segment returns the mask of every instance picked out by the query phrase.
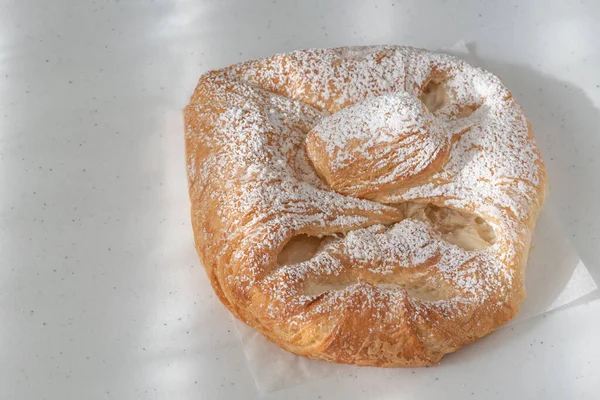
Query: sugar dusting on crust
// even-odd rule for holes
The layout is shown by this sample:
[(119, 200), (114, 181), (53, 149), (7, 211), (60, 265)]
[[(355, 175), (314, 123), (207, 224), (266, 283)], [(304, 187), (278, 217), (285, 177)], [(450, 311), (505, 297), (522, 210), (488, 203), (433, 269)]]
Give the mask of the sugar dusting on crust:
[[(368, 153), (378, 144), (390, 146), (401, 140), (412, 140), (415, 133), (425, 135), (429, 133), (429, 125), (434, 122), (433, 116), (425, 109), (417, 98), (405, 92), (398, 92), (368, 98), (361, 102), (346, 108), (325, 119), (316, 127), (312, 130), (318, 137), (324, 141), (327, 152), (331, 154), (348, 147), (348, 142), (356, 143), (358, 146), (352, 148), (352, 152)], [(336, 161), (343, 165), (350, 163), (351, 154), (344, 153), (337, 156)], [(431, 136), (440, 136), (437, 131)]]
[[(492, 292), (505, 290), (502, 285), (511, 280), (511, 272), (506, 269), (499, 260), (494, 259), (487, 251), (468, 251), (445, 241), (424, 222), (409, 218), (388, 227), (376, 225), (350, 232), (343, 238), (334, 239), (321, 249), (312, 259), (298, 264), (285, 266), (278, 269), (265, 280), (264, 284), (272, 289), (272, 298), (286, 304), (291, 301), (299, 305), (311, 303), (317, 296), (304, 295), (305, 284), (316, 281), (339, 282), (349, 275), (362, 276), (358, 279), (348, 279), (346, 287), (356, 287), (355, 282), (363, 281), (362, 290), (380, 292), (403, 290), (407, 284), (416, 279), (422, 284), (438, 288), (442, 286), (453, 287), (452, 299), (444, 299), (437, 302), (484, 303)], [(301, 317), (306, 319), (323, 311), (337, 301), (339, 294), (333, 292), (317, 307)], [(270, 309), (274, 319), (279, 311), (273, 305)], [(416, 299), (414, 304), (419, 304), (421, 299)], [(378, 276), (373, 282), (373, 275)]]
[[(418, 98), (406, 92), (393, 92), (370, 98), (343, 109), (329, 117), (323, 119), (317, 126), (312, 129), (307, 138), (307, 146), (311, 146), (311, 141), (318, 140), (312, 146), (313, 150), (312, 159), (317, 162), (322, 156), (319, 151), (326, 151), (325, 160), (327, 171), (326, 180), (336, 189), (340, 189), (335, 183), (338, 176), (350, 184), (354, 191), (360, 190), (365, 175), (370, 186), (376, 186), (391, 182), (401, 183), (408, 178), (417, 176), (437, 158), (439, 154), (448, 144), (449, 134)], [(357, 164), (363, 165), (365, 169), (359, 170), (353, 168)]]
[[(221, 225), (216, 243), (206, 243), (204, 249), (243, 263), (243, 271), (228, 271), (226, 290), (243, 290), (247, 293), (261, 293), (268, 302), (261, 305), (270, 318), (283, 317), (295, 329), (315, 315), (325, 315), (334, 310), (375, 310), (382, 319), (404, 318), (408, 306), (415, 322), (433, 312), (443, 312), (451, 319), (492, 297), (502, 302), (514, 285), (520, 285), (520, 272), (509, 267), (524, 249), (522, 225), (537, 209), (543, 167), (524, 114), (497, 77), (451, 56), (404, 47), (370, 47), (299, 51), (234, 66), (205, 75), (197, 89), (211, 99), (211, 104), (192, 100), (187, 112), (196, 123), (188, 125), (186, 134), (199, 144), (197, 148), (188, 148), (189, 185), (200, 188), (200, 198), (218, 206)], [(380, 203), (346, 196), (331, 190), (318, 178), (306, 155), (304, 144), (307, 132), (325, 121), (319, 132), (326, 139), (327, 149), (342, 166), (352, 161), (351, 155), (338, 152), (358, 132), (367, 132), (351, 125), (367, 119), (374, 138), (355, 137), (365, 145), (352, 151), (368, 153), (373, 146), (398, 137), (399, 131), (388, 137), (377, 128), (397, 120), (419, 131), (422, 123), (414, 108), (416, 98), (433, 74), (442, 81), (451, 102), (435, 113), (444, 135), (453, 140), (447, 164), (434, 175), (433, 182), (380, 197)], [(499, 240), (482, 251), (467, 251), (444, 241), (423, 221), (402, 218), (390, 205), (412, 200), (425, 201), (478, 214), (493, 227)], [(333, 238), (307, 262), (278, 268), (272, 255), (293, 235), (315, 231)], [(433, 301), (420, 297), (401, 285), (402, 280), (452, 288), (450, 297)], [(339, 280), (346, 275), (352, 278), (342, 287), (319, 296), (307, 296), (302, 289), (311, 282), (330, 279)], [(411, 163), (425, 162), (439, 147), (434, 141), (419, 150), (421, 159), (405, 158)], [(391, 114), (383, 120), (379, 111), (365, 119), (364, 113), (372, 112), (375, 103)], [(215, 229), (206, 229), (204, 238), (213, 238)], [(369, 301), (355, 303), (357, 292)], [(469, 127), (465, 134), (451, 137), (465, 126)], [(391, 284), (385, 282), (387, 276), (400, 276)], [(260, 319), (260, 310), (247, 310)], [(204, 126), (204, 131), (194, 130), (196, 125)], [(198, 148), (214, 149), (206, 154)], [(347, 127), (338, 124), (351, 121)]]

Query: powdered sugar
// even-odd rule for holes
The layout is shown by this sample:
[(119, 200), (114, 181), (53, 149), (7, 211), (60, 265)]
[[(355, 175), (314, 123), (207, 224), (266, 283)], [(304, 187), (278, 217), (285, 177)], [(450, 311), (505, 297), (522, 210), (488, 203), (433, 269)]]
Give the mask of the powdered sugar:
[[(262, 292), (270, 301), (266, 316), (259, 310), (246, 310), (256, 318), (294, 318), (296, 326), (312, 316), (340, 309), (376, 308), (382, 318), (391, 318), (409, 303), (413, 309), (445, 312), (449, 318), (491, 297), (503, 302), (513, 285), (521, 285), (519, 272), (511, 268), (527, 244), (529, 232), (523, 231), (523, 224), (539, 207), (537, 193), (543, 189), (543, 167), (522, 111), (496, 77), (451, 56), (409, 48), (377, 47), (301, 51), (238, 65), (205, 75), (198, 88), (204, 100), (193, 100), (187, 110), (188, 162), (191, 198), (217, 211), (218, 223), (195, 220), (196, 226), (205, 226), (202, 251), (211, 252), (222, 264), (222, 291), (239, 291), (248, 296)], [(379, 150), (395, 146), (397, 161), (391, 174), (379, 176), (379, 184), (422, 171), (444, 146), (450, 146), (447, 163), (433, 176), (433, 182), (380, 195), (381, 204), (343, 195), (328, 188), (318, 177), (307, 158), (304, 141), (311, 128), (322, 141), (334, 167), (342, 169), (367, 154), (376, 170)], [(467, 251), (444, 241), (426, 222), (404, 217), (396, 208), (387, 205), (411, 200), (423, 201), (478, 214), (493, 227), (499, 240), (482, 251)], [(275, 255), (291, 237), (303, 233), (333, 237), (311, 260), (278, 268)], [(432, 115), (416, 99), (433, 76), (440, 81), (450, 101)], [(306, 295), (304, 289), (315, 282), (332, 282), (339, 286), (320, 297)], [(418, 288), (444, 288), (444, 298), (431, 299)], [(363, 303), (352, 302), (358, 292), (369, 300)], [(242, 266), (240, 270), (229, 270), (233, 264)]]
[[(334, 189), (343, 193), (354, 194), (362, 194), (366, 185), (372, 191), (377, 191), (381, 185), (392, 182), (399, 185), (406, 179), (417, 176), (436, 159), (441, 151), (449, 144), (449, 136), (442, 128), (437, 120), (417, 98), (405, 92), (393, 92), (374, 97), (370, 97), (361, 102), (343, 109), (331, 116), (323, 119), (307, 136), (307, 145), (311, 159), (321, 174)], [(363, 165), (363, 169), (357, 170), (354, 165)]]

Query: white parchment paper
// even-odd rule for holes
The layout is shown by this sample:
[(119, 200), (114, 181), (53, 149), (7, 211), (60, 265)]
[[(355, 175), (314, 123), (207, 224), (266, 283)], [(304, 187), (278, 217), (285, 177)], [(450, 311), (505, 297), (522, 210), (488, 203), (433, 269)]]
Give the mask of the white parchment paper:
[[(549, 311), (568, 304), (596, 290), (597, 286), (592, 277), (564, 234), (552, 213), (546, 207), (540, 215), (533, 238), (529, 261), (526, 271), (526, 280), (527, 296), (518, 314), (508, 325), (514, 324), (540, 315)], [(248, 366), (254, 378), (258, 390), (262, 392), (274, 391), (315, 379), (338, 373), (352, 367), (308, 359), (296, 356), (281, 349), (276, 345), (268, 341), (257, 331), (236, 320), (235, 324), (242, 342), (247, 359)], [(461, 41), (451, 47), (442, 49), (442, 51), (455, 54), (468, 59), (469, 51), (465, 43)]]

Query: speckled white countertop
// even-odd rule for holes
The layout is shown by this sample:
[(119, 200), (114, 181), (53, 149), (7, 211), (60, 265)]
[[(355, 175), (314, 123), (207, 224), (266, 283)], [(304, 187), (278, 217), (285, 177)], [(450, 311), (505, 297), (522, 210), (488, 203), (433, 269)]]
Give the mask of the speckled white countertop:
[[(502, 77), (528, 114), (548, 168), (552, 192), (550, 204), (593, 276), (600, 282), (600, 213), (596, 207), (600, 187), (600, 2), (521, 1), (515, 2), (441, 1), (228, 1), (106, 0), (86, 1), (0, 0), (0, 371), (0, 399), (248, 399), (259, 397), (228, 313), (213, 294), (194, 251), (188, 213), (181, 112), (201, 72), (235, 62), (299, 48), (388, 43), (438, 49), (464, 39), (486, 67)], [(600, 397), (600, 303), (597, 292), (569, 307), (502, 330), (447, 358), (440, 366), (426, 369), (377, 370), (364, 368), (263, 395), (271, 399), (438, 399), (442, 398), (513, 399), (596, 399)]]

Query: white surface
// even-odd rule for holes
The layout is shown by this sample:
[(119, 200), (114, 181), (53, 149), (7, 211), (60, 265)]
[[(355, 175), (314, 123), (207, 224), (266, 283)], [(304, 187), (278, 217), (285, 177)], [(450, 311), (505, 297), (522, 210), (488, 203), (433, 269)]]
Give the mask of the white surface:
[[(504, 2), (340, 1), (134, 1), (120, 0), (72, 1), (17, 0), (0, 2), (0, 383), (0, 399), (219, 399), (256, 397), (255, 388), (228, 313), (216, 300), (193, 251), (184, 174), (181, 111), (200, 74), (211, 68), (296, 48), (378, 43), (407, 44), (434, 49), (453, 44), (459, 39), (475, 43), (474, 50), (485, 66), (502, 77), (529, 116), (550, 173), (552, 203), (565, 230), (596, 280), (600, 275), (600, 213), (594, 208), (600, 195), (600, 2), (551, 1)], [(348, 369), (348, 373), (269, 394), (267, 398), (422, 399), (455, 398), (597, 398), (600, 394), (600, 303), (593, 294), (587, 302), (502, 330), (449, 357), (439, 367), (413, 370)]]

